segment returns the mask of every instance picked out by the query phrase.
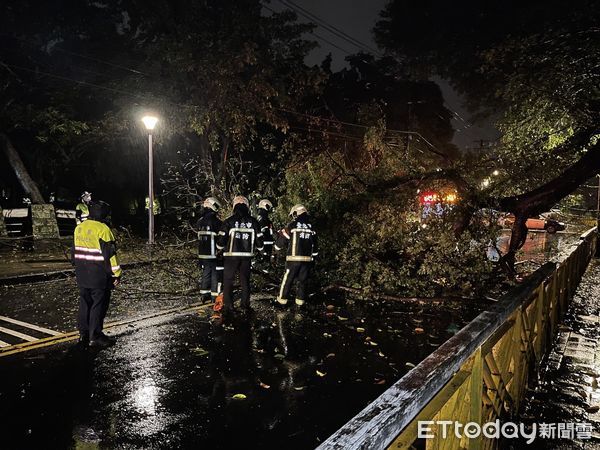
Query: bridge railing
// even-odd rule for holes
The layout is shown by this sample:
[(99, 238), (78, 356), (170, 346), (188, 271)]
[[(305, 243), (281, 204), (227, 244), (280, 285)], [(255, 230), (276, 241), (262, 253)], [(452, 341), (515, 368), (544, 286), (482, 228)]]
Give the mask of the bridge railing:
[[(472, 422), (482, 424), (515, 416), (524, 397), (529, 376), (536, 373), (543, 358), (549, 350), (559, 322), (567, 307), (591, 258), (595, 253), (597, 242), (596, 227), (584, 234), (558, 261), (545, 264), (522, 283), (502, 297), (494, 306), (482, 313), (425, 359), (319, 446), (317, 450), (334, 449), (361, 449), (408, 448), (418, 440), (418, 421), (448, 421), (465, 424)], [(463, 434), (459, 439), (451, 428), (443, 440), (440, 430), (432, 425), (430, 433), (435, 437), (427, 439), (426, 448), (469, 449), (482, 449), (495, 448), (498, 441), (482, 436), (470, 439)]]

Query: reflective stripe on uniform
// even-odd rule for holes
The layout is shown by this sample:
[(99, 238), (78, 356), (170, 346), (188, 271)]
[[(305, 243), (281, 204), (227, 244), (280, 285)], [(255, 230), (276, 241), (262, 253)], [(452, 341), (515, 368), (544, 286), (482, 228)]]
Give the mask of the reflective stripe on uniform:
[(202, 289), (200, 290), (199, 291), (200, 294), (204, 294), (211, 293), (211, 291), (210, 290)]
[(95, 261), (104, 261), (104, 257), (101, 255), (89, 255), (75, 254), (74, 257), (75, 259), (79, 259)]
[(226, 252), (222, 254), (224, 255), (222, 256), (247, 256), (251, 257), (255, 255), (251, 252)]
[(310, 262), (313, 260), (312, 256), (303, 256), (291, 255), (286, 257), (286, 261), (295, 261), (306, 262)]
[(283, 293), (287, 278), (290, 272), (290, 270), (288, 269), (286, 269), (280, 288), (279, 296), (277, 300), (279, 301), (280, 299), (285, 300), (285, 303), (279, 302), (283, 304), (287, 303), (287, 301), (286, 299), (282, 299)]
[(274, 243), (274, 241), (263, 241), (264, 245), (273, 245)]
[(90, 248), (75, 246), (75, 250), (78, 251), (82, 251), (88, 253), (93, 253), (102, 254), (101, 250), (99, 249)]
[(210, 236), (210, 248), (211, 254), (209, 255), (199, 255), (199, 258), (204, 259), (210, 259), (215, 258), (215, 237), (217, 233), (213, 231), (202, 230), (197, 233), (198, 238), (200, 238), (200, 236)]
[(313, 230), (309, 229), (297, 228), (295, 228), (290, 231), (293, 233), (306, 233), (315, 234), (315, 232)]
[(229, 234), (231, 234), (235, 232), (243, 232), (250, 233), (254, 234), (255, 233), (253, 228), (232, 228), (229, 230)]
[(120, 265), (116, 265), (118, 266), (111, 266), (111, 270), (114, 272), (115, 272), (121, 269)]

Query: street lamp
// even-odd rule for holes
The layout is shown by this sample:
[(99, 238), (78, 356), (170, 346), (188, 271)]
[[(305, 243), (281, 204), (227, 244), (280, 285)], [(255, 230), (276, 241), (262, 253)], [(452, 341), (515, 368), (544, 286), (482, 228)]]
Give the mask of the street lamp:
[(154, 244), (154, 200), (153, 177), (153, 163), (152, 140), (152, 131), (158, 121), (158, 118), (153, 116), (143, 116), (142, 121), (149, 133), (148, 135), (149, 153), (149, 186), (148, 190), (149, 194), (149, 205), (148, 209), (149, 213), (148, 240), (148, 244)]

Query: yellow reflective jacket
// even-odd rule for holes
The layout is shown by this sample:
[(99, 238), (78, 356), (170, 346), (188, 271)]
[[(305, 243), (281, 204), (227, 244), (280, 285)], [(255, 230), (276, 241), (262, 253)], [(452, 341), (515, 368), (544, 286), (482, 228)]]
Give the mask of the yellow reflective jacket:
[(83, 203), (78, 203), (76, 206), (76, 220), (77, 224), (81, 223), (89, 218), (89, 210), (88, 205), (82, 202)]
[(75, 267), (77, 282), (80, 287), (91, 288), (105, 288), (109, 286), (111, 279), (120, 277), (122, 273), (118, 260), (115, 238), (109, 227), (105, 224), (95, 220), (89, 219), (76, 226), (74, 234), (74, 240), (71, 253), (73, 263)]

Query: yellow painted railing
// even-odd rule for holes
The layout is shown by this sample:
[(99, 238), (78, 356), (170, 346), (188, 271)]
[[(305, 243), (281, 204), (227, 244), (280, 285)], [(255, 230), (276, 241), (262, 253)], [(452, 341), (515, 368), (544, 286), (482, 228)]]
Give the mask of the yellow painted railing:
[[(536, 375), (543, 358), (550, 349), (558, 324), (568, 305), (590, 260), (596, 251), (597, 239), (596, 227), (584, 234), (557, 263), (546, 263), (519, 286), (506, 294), (490, 309), (482, 313), (397, 382), (318, 447), (319, 450), (332, 449), (409, 449), (418, 439), (418, 421), (455, 421), (465, 424), (472, 422), (482, 425), (497, 420), (508, 420), (515, 416), (523, 399), (529, 377)], [(431, 449), (496, 449), (497, 441), (483, 436), (468, 439), (463, 432), (458, 439), (451, 428), (443, 440), (439, 429), (431, 426), (433, 436), (417, 447)]]

